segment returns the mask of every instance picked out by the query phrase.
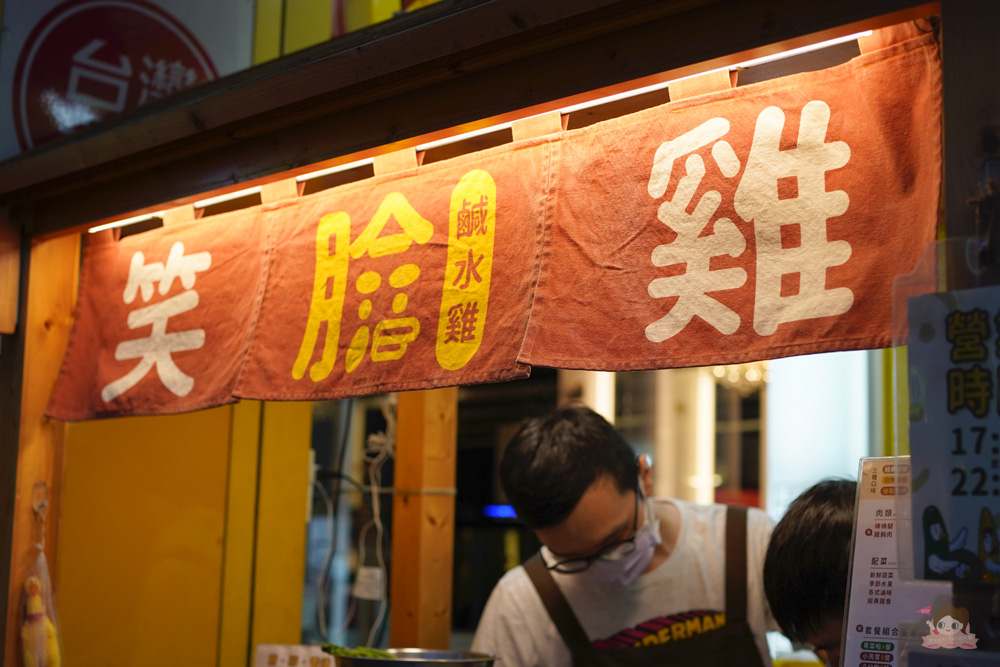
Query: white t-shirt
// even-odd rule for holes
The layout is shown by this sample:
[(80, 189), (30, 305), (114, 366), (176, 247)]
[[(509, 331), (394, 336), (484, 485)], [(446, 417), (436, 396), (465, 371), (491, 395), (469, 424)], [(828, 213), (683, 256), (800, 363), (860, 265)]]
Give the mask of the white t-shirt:
[[(595, 648), (621, 647), (683, 640), (686, 636), (712, 629), (725, 618), (720, 616), (725, 610), (725, 505), (697, 505), (679, 500), (651, 499), (652, 508), (663, 520), (665, 503), (672, 503), (679, 509), (681, 524), (675, 548), (666, 561), (625, 588), (611, 584), (600, 584), (576, 575), (551, 573)], [(506, 572), (490, 595), (473, 640), (472, 650), (499, 655), (504, 667), (570, 667), (572, 658), (522, 565)], [(766, 667), (771, 664), (765, 632), (778, 629), (767, 606), (762, 580), (764, 558), (773, 524), (763, 511), (751, 508), (748, 513), (747, 618)], [(672, 616), (684, 614), (684, 619), (678, 623)]]

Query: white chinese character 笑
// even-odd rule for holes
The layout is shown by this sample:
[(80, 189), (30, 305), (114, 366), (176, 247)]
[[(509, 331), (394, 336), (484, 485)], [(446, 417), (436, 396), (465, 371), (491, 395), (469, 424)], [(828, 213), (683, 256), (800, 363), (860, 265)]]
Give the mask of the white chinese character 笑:
[(203, 252), (185, 256), (183, 243), (175, 242), (171, 248), (166, 265), (159, 263), (144, 264), (145, 258), (141, 252), (136, 252), (132, 257), (129, 274), (123, 297), (126, 304), (130, 304), (135, 298), (137, 291), (141, 291), (143, 301), (147, 302), (153, 297), (153, 283), (159, 283), (159, 293), (164, 296), (168, 293), (175, 279), (179, 279), (185, 289), (191, 289), (195, 283), (195, 273), (207, 270), (211, 264), (211, 257), (209, 253)]
[(184, 289), (182, 293), (157, 303), (134, 310), (129, 313), (127, 322), (130, 329), (151, 326), (149, 337), (127, 340), (118, 344), (114, 355), (116, 360), (140, 359), (139, 363), (127, 374), (105, 386), (101, 391), (102, 400), (109, 402), (131, 389), (156, 366), (158, 376), (165, 387), (177, 396), (186, 396), (194, 388), (194, 379), (182, 371), (173, 360), (172, 353), (200, 349), (205, 343), (205, 329), (195, 329), (168, 333), (166, 329), (169, 318), (194, 309), (199, 303), (198, 293), (193, 289), (197, 273), (209, 269), (212, 257), (207, 251), (185, 256), (183, 244), (177, 241), (171, 248), (166, 265), (162, 263), (145, 264), (143, 252), (133, 254), (123, 299), (126, 304), (132, 303), (140, 292), (145, 303), (151, 300), (154, 292), (154, 283), (158, 283), (158, 294), (166, 295), (177, 278)]
[(126, 375), (102, 388), (102, 399), (107, 402), (119, 396), (133, 387), (156, 365), (159, 378), (164, 386), (177, 396), (186, 396), (194, 386), (194, 380), (178, 368), (172, 358), (171, 353), (198, 349), (204, 345), (205, 331), (200, 329), (171, 333), (165, 332), (169, 317), (191, 310), (199, 304), (197, 292), (189, 290), (162, 302), (133, 311), (128, 315), (128, 325), (130, 329), (153, 325), (150, 337), (125, 341), (117, 345), (115, 352), (115, 360), (141, 359), (140, 363)]

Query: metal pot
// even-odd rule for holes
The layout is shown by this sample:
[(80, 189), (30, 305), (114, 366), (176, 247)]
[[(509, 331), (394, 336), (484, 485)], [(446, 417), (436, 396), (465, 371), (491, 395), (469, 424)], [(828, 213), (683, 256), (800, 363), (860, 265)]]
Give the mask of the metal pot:
[(410, 648), (399, 648), (397, 649), (384, 649), (395, 658), (350, 657), (340, 656), (335, 658), (338, 667), (394, 667), (400, 664), (423, 665), (444, 665), (470, 667), (492, 667), (497, 658), (491, 654), (434, 650)]

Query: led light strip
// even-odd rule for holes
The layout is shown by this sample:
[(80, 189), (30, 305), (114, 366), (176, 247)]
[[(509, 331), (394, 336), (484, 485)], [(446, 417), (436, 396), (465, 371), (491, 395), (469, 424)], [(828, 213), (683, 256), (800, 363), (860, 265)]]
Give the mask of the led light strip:
[[(870, 30), (801, 47), (723, 67), (655, 84), (561, 108), (559, 113), (566, 114), (663, 89), (676, 82), (713, 72), (751, 67), (802, 54), (858, 39), (871, 34)], [(513, 122), (506, 122), (418, 145), (415, 150), (424, 151), (510, 128)], [(297, 176), (295, 181), (300, 183), (320, 177), (353, 169), (373, 163), (373, 158), (365, 158), (358, 160)], [(203, 208), (261, 192), (261, 185), (202, 200), (194, 203), (194, 208)], [(88, 232), (95, 233), (106, 229), (124, 226), (162, 216), (164, 211), (154, 213), (144, 214), (100, 225), (89, 229)]]
[(374, 158), (365, 158), (358, 160), (328, 168), (305, 174), (296, 177), (297, 182), (302, 182), (331, 174), (343, 172), (363, 166), (369, 165), (374, 162)]
[(871, 30), (825, 41), (742, 62), (732, 65), (718, 68), (627, 91), (596, 99), (563, 108), (559, 111), (565, 114), (663, 89), (677, 82), (714, 72), (753, 67), (759, 65), (818, 50), (839, 44), (852, 41), (871, 34)]
[(221, 203), (260, 193), (262, 189), (261, 185), (244, 189), (197, 201), (192, 205), (196, 208), (204, 208)]
[(418, 145), (415, 150), (424, 151), (462, 141), (468, 139), (492, 133), (500, 130), (509, 129), (512, 125), (512, 121), (503, 123), (476, 130), (471, 131)]
[(158, 212), (143, 214), (93, 227), (87, 230), (90, 233), (96, 233), (104, 230), (128, 225), (163, 216), (166, 211), (158, 211)]

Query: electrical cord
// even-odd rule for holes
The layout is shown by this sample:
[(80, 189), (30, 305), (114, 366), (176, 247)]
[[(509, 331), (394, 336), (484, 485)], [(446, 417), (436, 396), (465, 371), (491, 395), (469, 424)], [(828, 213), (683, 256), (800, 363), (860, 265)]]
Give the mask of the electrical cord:
[(327, 626), (326, 619), (326, 573), (332, 561), (335, 544), (334, 505), (330, 495), (322, 484), (316, 479), (313, 485), (320, 493), (327, 509), (326, 526), (331, 539), (330, 546), (327, 551), (319, 571), (319, 576), (317, 580), (317, 600), (316, 607), (318, 628), (321, 636), (325, 639)]
[(370, 491), (359, 482), (348, 475), (337, 471), (319, 468), (316, 472), (317, 477), (333, 479), (348, 483), (356, 489), (362, 496), (366, 502), (370, 502), (366, 496)]
[[(395, 394), (388, 394), (382, 403), (381, 410), (386, 423), (385, 432), (369, 434), (365, 444), (365, 461), (368, 467), (370, 518), (361, 529), (359, 536), (358, 568), (364, 567), (366, 560), (366, 544), (369, 531), (374, 527), (375, 533), (375, 555), (380, 574), (379, 583), (381, 588), (379, 598), (379, 610), (368, 635), (366, 645), (372, 646), (384, 621), (387, 610), (387, 593), (386, 589), (387, 569), (383, 553), (384, 527), (381, 520), (381, 478), (382, 468), (386, 461), (394, 456), (395, 436)], [(338, 633), (338, 637), (345, 633), (356, 611), (357, 597), (352, 594), (348, 610), (343, 625)], [(360, 484), (345, 475), (338, 475), (339, 479), (347, 481), (363, 491), (365, 490)]]
[[(376, 533), (376, 559), (381, 573), (380, 580), (381, 590), (379, 612), (368, 636), (368, 646), (372, 646), (379, 628), (383, 622), (387, 611), (387, 595), (386, 586), (387, 572), (383, 552), (383, 542), (384, 528), (381, 521), (381, 469), (385, 462), (394, 455), (395, 433), (395, 400), (386, 400), (381, 407), (386, 421), (386, 432), (369, 435), (366, 445), (366, 456), (369, 460), (369, 475), (372, 503), (372, 519), (369, 523), (374, 525)], [(362, 537), (368, 531), (362, 530)]]
[(327, 503), (328, 517), (327, 523), (330, 545), (324, 557), (317, 579), (317, 600), (316, 605), (317, 627), (323, 640), (328, 640), (326, 612), (328, 606), (329, 572), (337, 548), (337, 537), (334, 522), (338, 512), (341, 493), (341, 480), (346, 479), (360, 490), (364, 499), (364, 488), (348, 476), (343, 473), (349, 449), (348, 445), (353, 409), (354, 399), (345, 399), (341, 404), (341, 436), (336, 459), (338, 468), (332, 471), (316, 470), (316, 477), (327, 476), (337, 479), (336, 489), (332, 494), (326, 493), (326, 486), (318, 485), (325, 500), (330, 499)]
[[(328, 604), (329, 589), (331, 580), (328, 576), (336, 551), (336, 541), (335, 520), (339, 498), (340, 482), (346, 482), (359, 492), (367, 507), (371, 508), (371, 501), (368, 496), (370, 490), (348, 475), (337, 471), (320, 468), (316, 470), (317, 480), (313, 483), (327, 507), (327, 530), (330, 537), (330, 545), (324, 556), (317, 580), (317, 601), (316, 605), (317, 623), (317, 628), (324, 641), (328, 641), (328, 625), (326, 615)], [(337, 479), (337, 493), (331, 495), (324, 485), (320, 483), (319, 478)]]

